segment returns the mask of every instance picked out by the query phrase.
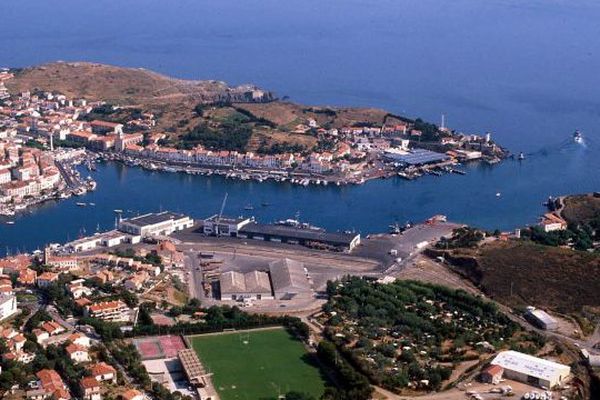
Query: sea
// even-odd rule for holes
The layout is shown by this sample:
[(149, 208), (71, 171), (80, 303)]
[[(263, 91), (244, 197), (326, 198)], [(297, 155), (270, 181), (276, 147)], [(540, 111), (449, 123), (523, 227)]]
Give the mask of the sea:
[[(96, 191), (83, 197), (48, 203), (12, 218), (15, 224), (0, 223), (0, 254), (31, 251), (53, 242), (62, 242), (114, 227), (114, 209), (123, 209), (126, 216), (170, 209), (202, 218), (218, 213), (227, 192), (226, 215), (252, 215), (264, 222), (296, 217), (334, 231), (351, 230), (365, 234), (386, 231), (391, 223), (419, 222), (435, 214), (445, 214), (451, 220), (489, 229), (510, 230), (536, 223), (544, 210), (542, 203), (551, 196), (600, 190), (600, 23), (600, 2), (589, 0), (417, 0), (219, 0), (139, 0), (82, 2), (78, 0), (5, 0), (0, 3), (0, 66), (21, 67), (59, 60), (97, 62), (150, 69), (179, 78), (223, 80), (230, 84), (252, 83), (275, 92), (280, 97), (307, 104), (385, 108), (391, 112), (438, 123), (444, 113), (448, 127), (467, 133), (491, 133), (493, 139), (516, 154), (524, 152), (525, 160), (507, 160), (497, 165), (465, 164), (466, 175), (427, 176), (411, 182), (396, 178), (372, 181), (360, 186), (320, 186), (300, 187), (285, 183), (243, 181), (163, 172), (151, 172), (114, 163), (99, 164), (95, 172), (87, 172), (99, 183)], [(572, 133), (578, 129), (585, 135), (583, 144), (573, 143)], [(95, 203), (82, 208), (76, 202)]]

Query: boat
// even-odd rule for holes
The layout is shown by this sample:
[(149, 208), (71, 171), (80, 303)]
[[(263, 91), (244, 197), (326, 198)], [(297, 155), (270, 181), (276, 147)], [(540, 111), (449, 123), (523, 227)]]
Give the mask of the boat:
[(246, 210), (254, 210), (254, 207), (251, 205), (247, 205), (243, 208)]
[(499, 192), (497, 192), (496, 195), (496, 197), (501, 197), (501, 193)]
[(92, 202), (88, 203), (90, 206), (95, 206), (96, 204)]
[(15, 221), (10, 220), (5, 222), (7, 223), (5, 224), (10, 225), (14, 225), (15, 223)]
[(523, 152), (520, 152), (518, 156), (518, 160), (524, 160), (525, 158), (525, 156)]
[(580, 131), (576, 130), (573, 134), (573, 141), (576, 143), (583, 143), (583, 137)]
[(80, 207), (84, 207), (87, 206), (87, 203), (81, 202), (76, 202), (75, 204)]
[(266, 202), (262, 202), (261, 205), (263, 207), (267, 207), (271, 205), (270, 203)]
[(25, 204), (18, 204), (14, 206), (15, 210), (23, 210), (27, 208), (27, 205)]

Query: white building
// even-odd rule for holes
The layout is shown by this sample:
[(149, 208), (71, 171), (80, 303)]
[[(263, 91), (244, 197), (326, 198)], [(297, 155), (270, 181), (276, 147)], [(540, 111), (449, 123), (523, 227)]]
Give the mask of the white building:
[(242, 217), (238, 218), (224, 217), (219, 218), (218, 214), (211, 217), (203, 221), (203, 233), (207, 235), (216, 235), (237, 237), (240, 229), (251, 221), (251, 219)]
[(2, 294), (0, 297), (0, 321), (10, 317), (14, 315), (18, 312), (17, 305), (17, 301), (16, 296), (12, 294), (10, 295), (6, 295)]
[(503, 351), (498, 354), (490, 364), (497, 365), (504, 369), (503, 378), (510, 379), (550, 389), (565, 382), (570, 373), (570, 366), (564, 365), (543, 359), (515, 351)]
[(138, 235), (143, 237), (152, 236), (163, 236), (172, 234), (174, 232), (193, 227), (194, 220), (189, 217), (181, 214), (166, 211), (159, 213), (150, 213), (121, 221), (119, 225), (119, 230), (134, 235)]
[(526, 313), (524, 317), (539, 328), (546, 330), (555, 330), (558, 328), (558, 324), (556, 320), (543, 310), (530, 307)]

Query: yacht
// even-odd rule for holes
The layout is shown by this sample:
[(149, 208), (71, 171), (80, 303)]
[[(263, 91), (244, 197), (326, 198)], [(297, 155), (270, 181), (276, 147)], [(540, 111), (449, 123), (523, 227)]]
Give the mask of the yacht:
[(573, 134), (573, 139), (575, 143), (582, 143), (583, 141), (583, 137), (580, 131), (576, 130)]
[(525, 156), (523, 152), (520, 152), (518, 158), (518, 160), (524, 160), (525, 158)]

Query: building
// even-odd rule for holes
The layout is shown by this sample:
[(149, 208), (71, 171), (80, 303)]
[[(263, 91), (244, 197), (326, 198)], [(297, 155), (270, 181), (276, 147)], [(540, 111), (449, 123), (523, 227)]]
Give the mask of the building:
[(480, 376), (480, 380), (485, 383), (497, 384), (501, 381), (504, 370), (501, 366), (497, 365), (490, 365), (481, 372)]
[(110, 301), (94, 303), (85, 307), (84, 311), (84, 315), (89, 317), (96, 318), (106, 321), (119, 322), (128, 322), (130, 318), (130, 310), (125, 303), (119, 300), (114, 301)]
[(541, 387), (551, 389), (558, 385), (562, 385), (570, 374), (570, 366), (564, 365), (543, 359), (515, 351), (503, 351), (498, 354), (490, 364), (504, 368), (503, 378), (510, 379)]
[(261, 224), (254, 222), (249, 222), (242, 227), (237, 234), (238, 237), (251, 239), (268, 241), (281, 243), (298, 244), (309, 247), (330, 249), (348, 251), (352, 251), (356, 246), (360, 244), (360, 234), (350, 233), (327, 232), (322, 229), (306, 227), (300, 225), (296, 226), (281, 224)]
[(43, 273), (37, 277), (37, 286), (41, 288), (45, 288), (58, 281), (58, 279), (59, 275), (57, 273), (49, 272), (45, 272)]
[(100, 362), (88, 368), (92, 377), (94, 377), (97, 381), (102, 382), (107, 382), (116, 383), (117, 376), (115, 368), (108, 364), (104, 362)]
[(39, 381), (39, 386), (43, 389), (47, 396), (52, 396), (56, 400), (69, 400), (71, 397), (67, 388), (67, 387), (60, 376), (55, 370), (49, 369), (44, 369), (37, 372), (36, 375)]
[(13, 316), (18, 312), (17, 305), (17, 300), (15, 295), (11, 294), (0, 294), (0, 321), (4, 320)]
[(555, 213), (545, 213), (540, 222), (540, 226), (544, 229), (545, 232), (549, 232), (561, 230), (566, 230), (568, 225), (566, 221)]
[(81, 379), (80, 384), (83, 400), (101, 400), (102, 397), (100, 391), (101, 384), (93, 377), (89, 376)]
[(221, 274), (220, 278), (221, 300), (240, 300), (249, 299), (254, 300), (273, 299), (268, 273), (261, 271), (251, 271), (243, 274), (235, 271), (229, 271)]
[(121, 398), (124, 400), (144, 400), (145, 398), (142, 392), (139, 391), (135, 389), (129, 389), (121, 394)]
[(287, 258), (277, 261), (271, 262), (269, 266), (270, 276), (275, 299), (286, 300), (298, 297), (311, 297), (313, 294), (305, 269), (302, 263)]
[(124, 220), (119, 223), (119, 230), (134, 235), (138, 235), (143, 237), (154, 236), (164, 236), (172, 234), (174, 232), (193, 227), (193, 219), (187, 216), (167, 211), (159, 213), (150, 213)]
[(178, 351), (178, 357), (184, 371), (190, 383), (195, 386), (205, 386), (204, 377), (206, 373), (197, 355), (194, 350), (190, 349), (183, 349)]
[(238, 233), (242, 227), (252, 221), (250, 218), (238, 217), (240, 218), (223, 217), (219, 218), (218, 214), (211, 217), (203, 221), (203, 233), (207, 235), (229, 236), (234, 237), (238, 236)]
[(411, 150), (402, 152), (400, 151), (386, 151), (384, 154), (384, 158), (390, 162), (394, 162), (408, 166), (421, 166), (429, 164), (434, 164), (447, 161), (451, 158), (445, 154), (422, 149), (413, 149)]
[(89, 354), (87, 348), (83, 346), (73, 343), (71, 343), (65, 347), (65, 350), (71, 360), (77, 363), (85, 362), (89, 362), (90, 360)]
[(529, 307), (527, 312), (525, 314), (525, 318), (530, 322), (538, 327), (538, 328), (546, 330), (554, 330), (558, 329), (558, 325), (557, 321), (544, 311), (540, 309)]

